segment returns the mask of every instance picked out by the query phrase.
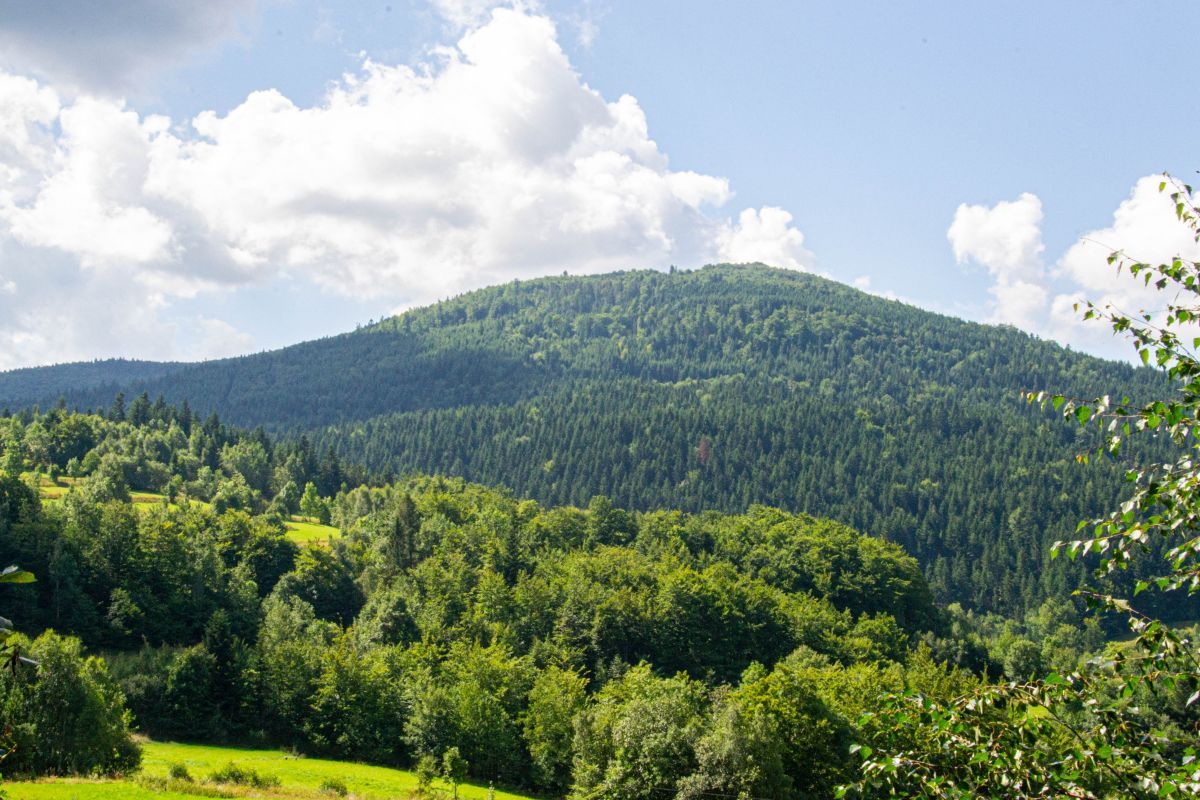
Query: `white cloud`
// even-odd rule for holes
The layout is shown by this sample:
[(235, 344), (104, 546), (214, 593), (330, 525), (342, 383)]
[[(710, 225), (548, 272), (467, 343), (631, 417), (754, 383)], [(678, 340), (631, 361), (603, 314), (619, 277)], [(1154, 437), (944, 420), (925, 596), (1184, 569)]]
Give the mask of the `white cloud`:
[(85, 267), (116, 261), (145, 263), (166, 259), (171, 236), (170, 225), (140, 204), (148, 169), (148, 136), (138, 116), (108, 103), (85, 98), (59, 112), (56, 119), (61, 128), (54, 168), (43, 173), (35, 201), (29, 205), (11, 204), (0, 208), (14, 238), (25, 244), (55, 247), (78, 255)]
[[(1140, 179), (1114, 213), (1111, 226), (1086, 233), (1056, 264), (1055, 276), (1072, 287), (1054, 298), (1048, 328), (1056, 338), (1074, 341), (1085, 347), (1121, 357), (1131, 357), (1132, 351), (1127, 341), (1112, 339), (1111, 330), (1095, 322), (1082, 323), (1073, 305), (1085, 299), (1102, 306), (1110, 305), (1128, 314), (1163, 308), (1168, 300), (1161, 292), (1125, 271), (1118, 272), (1106, 259), (1114, 250), (1123, 251), (1130, 259), (1155, 264), (1170, 262), (1176, 255), (1192, 261), (1200, 261), (1200, 247), (1190, 229), (1176, 219), (1169, 192), (1159, 192), (1162, 175), (1150, 175)], [(1197, 335), (1196, 326), (1191, 323), (1189, 337)]]
[(118, 2), (81, 2), (77, 0), (38, 0), (34, 2), (8, 0), (0, 5), (0, 65), (21, 72), (30, 72), (72, 88), (119, 94), (139, 85), (165, 67), (174, 64), (236, 33), (239, 20), (253, 11), (256, 0), (122, 0)]
[[(0, 283), (17, 287), (10, 299), (21, 312), (0, 318), (0, 366), (113, 354), (115, 342), (140, 342), (138, 354), (180, 357), (231, 352), (250, 342), (216, 325), (170, 321), (173, 301), (287, 277), (351, 297), (377, 297), (381, 305), (410, 305), (515, 277), (737, 259), (805, 269), (814, 261), (789, 214), (779, 208), (746, 209), (733, 221), (719, 211), (733, 194), (724, 178), (671, 169), (634, 97), (607, 100), (583, 82), (557, 43), (555, 27), (546, 17), (501, 7), (428, 65), (395, 66), (369, 61), (334, 85), (320, 103), (302, 108), (273, 89), (256, 92), (227, 114), (201, 113), (187, 126), (140, 114), (120, 102), (83, 95), (69, 100), (32, 80), (1, 74), (0, 101)], [(54, 292), (55, 285), (88, 286), (88, 297)]]
[(1041, 256), (1044, 249), (1041, 237), (1042, 208), (1040, 198), (1025, 192), (1015, 201), (998, 203), (992, 207), (962, 204), (957, 208), (954, 220), (947, 233), (957, 260), (961, 263), (972, 260), (986, 267), (993, 275), (1010, 279), (1038, 276), (1041, 272)]
[(1200, 249), (1188, 228), (1176, 220), (1169, 191), (1159, 192), (1162, 175), (1151, 175), (1141, 178), (1115, 212), (1111, 226), (1086, 233), (1058, 262), (1060, 272), (1082, 288), (1106, 293), (1114, 291), (1125, 293), (1142, 282), (1118, 275), (1107, 262), (1108, 255), (1115, 250), (1122, 250), (1132, 259), (1159, 264), (1181, 255), (1193, 260), (1200, 260)]
[(1043, 245), (1041, 233), (1043, 214), (1040, 198), (1025, 192), (1015, 201), (1003, 201), (991, 207), (961, 204), (947, 233), (958, 263), (972, 261), (985, 267), (992, 277), (993, 312), (990, 321), (1011, 324), (1027, 329), (1036, 329), (1044, 315), (1048, 295), (1044, 286), (1045, 272), (1042, 262)]
[(1187, 227), (1176, 221), (1170, 199), (1158, 189), (1163, 176), (1147, 176), (1140, 179), (1114, 213), (1112, 225), (1089, 232), (1063, 254), (1049, 271), (1043, 266), (1041, 228), (1043, 215), (1040, 200), (1031, 194), (991, 207), (961, 205), (947, 234), (959, 262), (970, 260), (985, 266), (994, 279), (990, 291), (993, 297), (991, 322), (1007, 322), (1082, 350), (1118, 358), (1130, 358), (1133, 352), (1125, 340), (1113, 337), (1111, 328), (1099, 322), (1082, 320), (1077, 305), (1089, 300), (1100, 306), (1110, 305), (1127, 313), (1162, 308), (1165, 300), (1158, 291), (1107, 263), (1109, 254), (1120, 249), (1131, 258), (1155, 264), (1166, 262), (1177, 256), (1200, 262), (1200, 247)]
[[(506, 5), (502, 0), (430, 0), (430, 4), (437, 13), (452, 26), (459, 29), (474, 28), (484, 21), (487, 16), (493, 9)], [(519, 7), (536, 7), (536, 3), (519, 4)]]
[(220, 319), (202, 317), (197, 320), (201, 333), (200, 344), (195, 355), (202, 359), (220, 358), (247, 353), (253, 349), (255, 344), (253, 337), (237, 329), (232, 325)]
[(793, 216), (783, 209), (775, 207), (764, 207), (758, 210), (748, 208), (742, 211), (736, 224), (726, 226), (719, 235), (719, 252), (722, 260), (736, 263), (761, 262), (769, 265), (797, 269), (811, 269), (814, 255), (803, 246), (804, 238), (802, 232), (792, 226)]

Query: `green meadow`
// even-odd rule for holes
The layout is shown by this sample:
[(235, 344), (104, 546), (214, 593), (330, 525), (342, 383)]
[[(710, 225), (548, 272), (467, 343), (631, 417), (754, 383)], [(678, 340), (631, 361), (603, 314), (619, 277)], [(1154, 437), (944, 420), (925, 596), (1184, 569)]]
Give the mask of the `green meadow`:
[(315, 522), (305, 518), (292, 516), (286, 523), (288, 531), (287, 537), (298, 544), (312, 543), (321, 544), (328, 544), (341, 533), (337, 528)]
[[(285, 523), (288, 531), (287, 538), (298, 544), (311, 544), (327, 545), (341, 534), (336, 527), (321, 524), (314, 519), (300, 516), (292, 516)], [(64, 495), (71, 491), (76, 480), (68, 477), (59, 477), (56, 482), (43, 475), (39, 475), (39, 493), (43, 501), (52, 504), (61, 500)], [(147, 511), (166, 502), (165, 494), (140, 491), (130, 491), (130, 501), (137, 510)], [(190, 503), (208, 506), (204, 501), (190, 500)], [(177, 504), (171, 503), (171, 508), (178, 508)]]
[[(11, 800), (150, 800), (190, 800), (196, 796), (270, 798), (327, 798), (341, 795), (331, 787), (334, 782), (344, 785), (349, 797), (365, 800), (406, 799), (416, 797), (417, 779), (413, 772), (383, 767), (297, 756), (277, 750), (260, 750), (145, 741), (142, 770), (128, 779), (110, 780), (64, 779), (8, 783), (3, 785)], [(268, 790), (210, 782), (209, 775), (231, 763), (264, 776), (278, 778), (279, 785)], [(529, 796), (515, 794), (483, 786), (463, 784), (459, 786), (458, 795), (465, 800), (531, 800)], [(183, 765), (193, 781), (169, 780), (171, 765)], [(434, 784), (436, 796), (449, 797), (451, 786), (439, 781)]]

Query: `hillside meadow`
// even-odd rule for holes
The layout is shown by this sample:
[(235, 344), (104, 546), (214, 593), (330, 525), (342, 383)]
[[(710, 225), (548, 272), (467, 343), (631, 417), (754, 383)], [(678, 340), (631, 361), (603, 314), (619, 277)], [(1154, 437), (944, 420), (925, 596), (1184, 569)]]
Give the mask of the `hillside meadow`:
[[(189, 800), (195, 797), (311, 798), (336, 797), (340, 794), (329, 787), (331, 782), (341, 782), (349, 794), (344, 796), (368, 800), (417, 797), (418, 781), (414, 772), (362, 764), (298, 756), (277, 750), (260, 750), (148, 741), (144, 743), (143, 767), (137, 775), (116, 780), (62, 779), (8, 783), (3, 786), (11, 800), (147, 800)], [(231, 763), (280, 780), (277, 788), (263, 789), (209, 782), (207, 776)], [(462, 784), (457, 795), (465, 800), (531, 800), (529, 796), (473, 784)], [(172, 765), (183, 765), (194, 782), (169, 779)], [(441, 796), (451, 796), (451, 787), (442, 780), (434, 782), (434, 791)]]
[[(288, 539), (298, 544), (328, 545), (341, 534), (336, 527), (323, 524), (310, 517), (292, 515), (285, 522)], [(54, 503), (61, 500), (76, 484), (76, 479), (68, 477), (59, 477), (53, 480), (41, 474), (27, 473), (25, 478), (37, 481), (40, 499), (45, 503)], [(141, 491), (129, 492), (131, 503), (135, 509), (144, 512), (165, 504), (172, 509), (178, 509), (180, 505), (169, 501), (165, 494)], [(210, 504), (196, 499), (187, 502), (202, 508), (211, 508)]]

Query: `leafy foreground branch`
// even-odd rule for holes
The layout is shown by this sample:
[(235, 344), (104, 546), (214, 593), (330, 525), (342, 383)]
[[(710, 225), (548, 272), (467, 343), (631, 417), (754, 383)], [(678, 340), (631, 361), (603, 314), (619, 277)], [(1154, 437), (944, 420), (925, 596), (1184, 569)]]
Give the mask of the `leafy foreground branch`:
[[(872, 722), (872, 743), (855, 749), (864, 758), (859, 782), (839, 788), (839, 796), (880, 796), (926, 798), (1024, 797), (1157, 798), (1200, 794), (1196, 705), (1200, 695), (1200, 663), (1194, 638), (1138, 611), (1131, 600), (1097, 592), (1084, 592), (1090, 608), (1126, 614), (1133, 639), (1113, 646), (1081, 671), (1067, 675), (1053, 673), (1042, 680), (985, 685), (951, 702), (936, 701), (917, 693), (894, 694)], [(1134, 596), (1146, 590), (1195, 594), (1200, 586), (1200, 373), (1200, 337), (1184, 339), (1200, 317), (1200, 263), (1179, 257), (1155, 266), (1115, 252), (1108, 262), (1155, 287), (1169, 298), (1161, 322), (1148, 312), (1131, 317), (1110, 306), (1085, 305), (1084, 318), (1106, 321), (1116, 333), (1130, 337), (1142, 361), (1165, 371), (1178, 396), (1135, 405), (1127, 398), (1114, 404), (1108, 396), (1087, 403), (1041, 392), (1027, 396), (1081, 425), (1097, 425), (1103, 434), (1097, 455), (1118, 456), (1126, 438), (1136, 434), (1166, 436), (1183, 451), (1176, 460), (1127, 472), (1133, 494), (1108, 516), (1080, 523), (1077, 540), (1056, 543), (1053, 555), (1099, 555), (1098, 579), (1125, 569), (1137, 558), (1155, 560), (1157, 576), (1136, 582)], [(1159, 189), (1170, 194), (1178, 221), (1200, 242), (1200, 215), (1191, 189), (1167, 177)]]

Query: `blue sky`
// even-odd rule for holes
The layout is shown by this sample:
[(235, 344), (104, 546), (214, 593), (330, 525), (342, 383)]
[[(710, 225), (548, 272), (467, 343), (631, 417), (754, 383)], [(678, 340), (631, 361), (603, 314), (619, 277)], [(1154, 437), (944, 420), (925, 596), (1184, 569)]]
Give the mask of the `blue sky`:
[(1164, 223), (1154, 174), (1166, 170), (1190, 180), (1199, 166), (1192, 141), (1200, 114), (1185, 77), (1200, 11), (1196, 3), (711, 3), (548, 0), (514, 6), (478, 0), (359, 2), (216, 0), (202, 5), (132, 0), (103, 15), (74, 2), (0, 2), (0, 368), (112, 355), (190, 359), (248, 352), (333, 333), (402, 308), (519, 276), (755, 259), (819, 273), (928, 308), (982, 321), (1004, 322), (1101, 354), (1122, 354), (1101, 331), (1076, 324), (1070, 302), (1084, 296), (1132, 306), (1151, 299), (1111, 275), (1094, 240), (1151, 258), (1166, 257), (1195, 245)]

